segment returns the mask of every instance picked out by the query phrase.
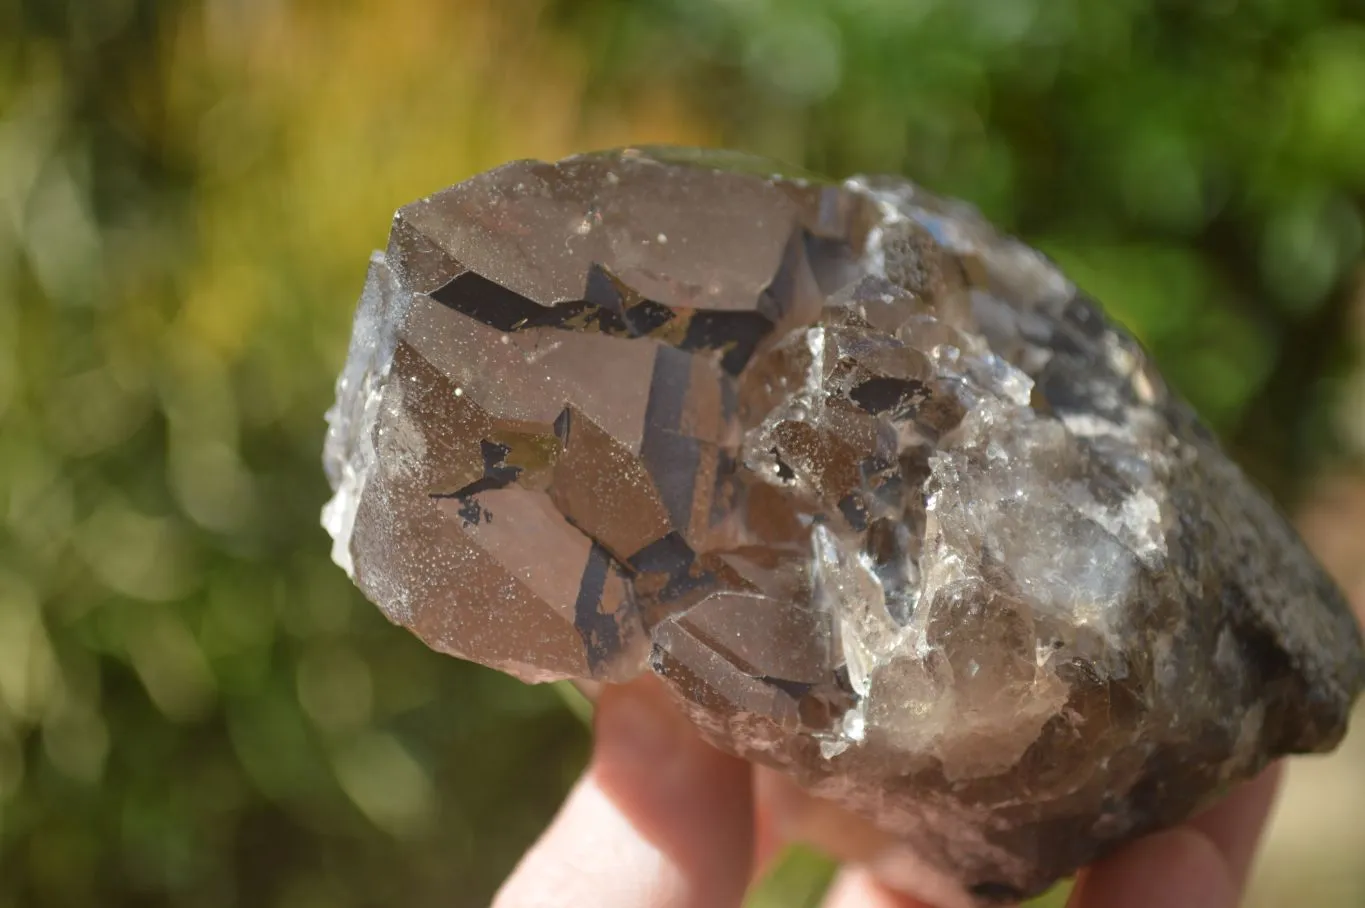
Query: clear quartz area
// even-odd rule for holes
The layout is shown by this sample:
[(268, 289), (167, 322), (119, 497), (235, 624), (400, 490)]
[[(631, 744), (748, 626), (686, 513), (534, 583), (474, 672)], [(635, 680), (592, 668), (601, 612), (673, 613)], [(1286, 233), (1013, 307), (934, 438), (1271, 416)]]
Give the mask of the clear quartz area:
[(323, 514), (337, 561), (388, 616), (437, 649), (536, 681), (571, 677), (619, 682), (654, 671), (716, 745), (776, 767), (903, 839), (974, 901), (1010, 901), (1035, 892), (1122, 839), (1179, 819), (1278, 754), (1331, 747), (1365, 678), (1359, 634), (1340, 596), (1276, 510), (1226, 457), (1134, 341), (1039, 253), (997, 232), (971, 209), (890, 177), (820, 183), (741, 156), (674, 149), (629, 149), (550, 162), (513, 162), (401, 209), (386, 252), (373, 260), (330, 420), (325, 459), (335, 495)]

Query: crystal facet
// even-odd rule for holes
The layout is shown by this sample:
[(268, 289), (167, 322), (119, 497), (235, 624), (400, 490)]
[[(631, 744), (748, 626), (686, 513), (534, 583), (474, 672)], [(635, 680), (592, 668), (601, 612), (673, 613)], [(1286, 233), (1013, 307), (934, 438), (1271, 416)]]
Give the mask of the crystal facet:
[(387, 615), (437, 649), (536, 681), (566, 678), (623, 681), (647, 671), (661, 675), (693, 722), (719, 747), (787, 771), (810, 791), (870, 818), (983, 903), (1028, 896), (1123, 840), (1182, 818), (1277, 755), (1332, 747), (1365, 680), (1360, 634), (1340, 595), (1275, 508), (1228, 459), (1134, 341), (1040, 254), (994, 230), (971, 209), (895, 178), (855, 178), (838, 184), (778, 175), (765, 161), (677, 149), (631, 149), (548, 162), (513, 162), (401, 209), (386, 252), (373, 258), (327, 439), (326, 464), (336, 494), (323, 515), (339, 562)]

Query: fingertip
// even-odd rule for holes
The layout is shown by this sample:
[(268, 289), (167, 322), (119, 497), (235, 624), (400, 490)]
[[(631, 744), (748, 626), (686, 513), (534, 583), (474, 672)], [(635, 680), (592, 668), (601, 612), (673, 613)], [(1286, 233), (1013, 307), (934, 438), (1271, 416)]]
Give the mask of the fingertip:
[(597, 741), (589, 775), (643, 837), (654, 844), (672, 861), (696, 892), (686, 903), (709, 907), (740, 903), (751, 877), (754, 848), (752, 773), (748, 763), (719, 751), (702, 740), (693, 726), (680, 714), (659, 683), (651, 679), (605, 690), (598, 702)]
[(1215, 908), (1236, 908), (1240, 888), (1234, 879), (1226, 858), (1214, 842), (1197, 830), (1181, 827), (1142, 838), (1088, 868), (1082, 876), (1068, 904), (1070, 908)]
[(1190, 821), (1188, 825), (1205, 835), (1223, 854), (1232, 877), (1239, 890), (1245, 885), (1266, 825), (1273, 810), (1282, 774), (1281, 764), (1274, 764), (1255, 778), (1237, 787), (1225, 798)]
[(840, 871), (826, 896), (823, 908), (932, 908), (928, 904), (915, 898), (892, 891), (881, 884), (869, 869), (855, 867), (849, 867)]
[(749, 766), (706, 745), (653, 681), (604, 689), (597, 703), (595, 752), (588, 769), (543, 837), (528, 853), (498, 896), (496, 908), (727, 908), (739, 905), (749, 881), (753, 847), (752, 800)]

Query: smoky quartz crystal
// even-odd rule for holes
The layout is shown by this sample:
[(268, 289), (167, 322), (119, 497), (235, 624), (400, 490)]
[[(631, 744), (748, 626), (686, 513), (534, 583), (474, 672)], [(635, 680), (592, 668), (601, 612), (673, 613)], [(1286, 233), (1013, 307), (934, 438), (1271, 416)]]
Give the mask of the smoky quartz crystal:
[(372, 258), (324, 454), (335, 495), (323, 514), (337, 561), (385, 614), (436, 649), (535, 681), (572, 678), (617, 682), (653, 671), (716, 746), (787, 772), (809, 791), (869, 818), (981, 904), (1027, 897), (1127, 838), (1182, 819), (1280, 754), (1331, 748), (1365, 679), (1360, 633), (1342, 598), (1281, 515), (1232, 463), (1136, 342), (1038, 252), (996, 231), (970, 208), (893, 177), (826, 182), (736, 154), (652, 148), (508, 164), (400, 209), (387, 251)]

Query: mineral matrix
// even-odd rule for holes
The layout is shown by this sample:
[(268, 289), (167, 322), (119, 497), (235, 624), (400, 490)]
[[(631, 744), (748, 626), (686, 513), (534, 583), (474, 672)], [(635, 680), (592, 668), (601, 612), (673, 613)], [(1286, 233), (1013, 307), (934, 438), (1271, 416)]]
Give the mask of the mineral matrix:
[(325, 460), (336, 495), (324, 513), (337, 561), (386, 615), (437, 649), (535, 681), (576, 678), (617, 682), (654, 671), (716, 746), (788, 772), (810, 791), (871, 819), (982, 904), (1034, 894), (1123, 840), (1180, 820), (1278, 755), (1330, 748), (1340, 737), (1365, 675), (1359, 632), (1341, 596), (1279, 513), (1228, 458), (1135, 342), (1040, 254), (991, 228), (971, 209), (896, 178), (854, 178), (838, 184), (781, 174), (768, 163), (728, 153), (650, 148), (506, 165), (400, 209), (386, 253), (374, 256), (330, 423)]

